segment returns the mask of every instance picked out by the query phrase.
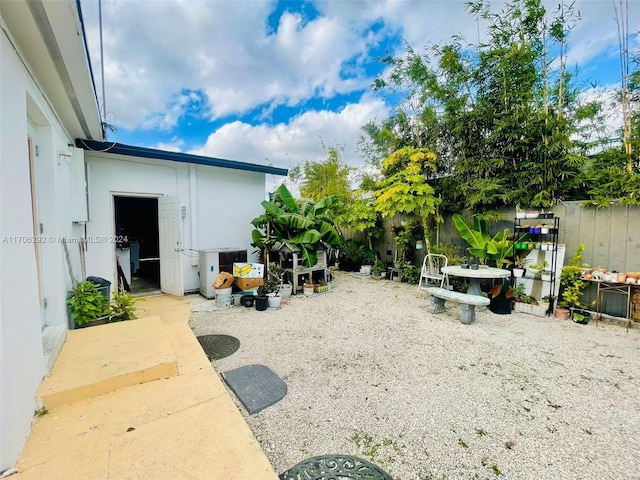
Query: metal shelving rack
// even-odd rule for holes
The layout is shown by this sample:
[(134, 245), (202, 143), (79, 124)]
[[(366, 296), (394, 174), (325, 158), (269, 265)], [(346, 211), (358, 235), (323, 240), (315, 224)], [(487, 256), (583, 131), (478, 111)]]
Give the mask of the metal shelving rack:
[[(531, 251), (536, 251), (536, 263), (542, 258), (550, 263), (549, 269), (552, 273), (550, 281), (544, 283), (548, 285), (548, 293), (551, 300), (555, 300), (556, 284), (558, 280), (557, 264), (558, 244), (558, 239), (560, 219), (554, 216), (548, 216), (554, 214), (541, 214), (537, 217), (533, 218), (514, 218), (514, 234), (516, 241), (528, 233), (527, 242), (521, 242), (529, 244), (532, 243), (534, 247), (530, 249), (515, 249), (517, 255), (521, 257), (523, 252), (528, 251), (527, 258), (531, 255)], [(547, 242), (552, 250), (541, 250), (542, 242)], [(538, 225), (546, 225), (548, 230), (544, 234)], [(518, 278), (514, 278), (514, 287), (517, 286)], [(542, 292), (544, 293), (547, 289), (543, 287)], [(544, 258), (539, 254), (544, 253)], [(540, 249), (535, 246), (539, 245)]]

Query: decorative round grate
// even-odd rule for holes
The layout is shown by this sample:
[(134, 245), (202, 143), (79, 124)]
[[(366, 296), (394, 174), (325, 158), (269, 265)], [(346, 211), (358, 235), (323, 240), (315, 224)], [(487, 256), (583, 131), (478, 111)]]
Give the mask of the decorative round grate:
[(299, 463), (279, 476), (279, 480), (336, 480), (347, 479), (370, 480), (394, 480), (387, 473), (375, 465), (361, 458), (349, 455), (336, 454), (313, 457)]
[(235, 337), (226, 335), (205, 335), (203, 336), (198, 336), (197, 338), (207, 356), (210, 361), (217, 360), (230, 356), (238, 350), (241, 342)]

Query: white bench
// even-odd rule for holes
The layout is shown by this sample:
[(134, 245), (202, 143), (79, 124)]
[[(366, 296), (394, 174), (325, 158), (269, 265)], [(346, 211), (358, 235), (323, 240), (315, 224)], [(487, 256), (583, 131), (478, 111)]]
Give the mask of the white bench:
[(491, 302), (487, 297), (456, 292), (442, 288), (435, 287), (422, 288), (430, 295), (431, 301), (429, 312), (436, 314), (445, 311), (445, 301), (452, 301), (461, 304), (462, 314), (460, 321), (464, 324), (468, 325), (475, 322), (475, 306), (487, 306)]

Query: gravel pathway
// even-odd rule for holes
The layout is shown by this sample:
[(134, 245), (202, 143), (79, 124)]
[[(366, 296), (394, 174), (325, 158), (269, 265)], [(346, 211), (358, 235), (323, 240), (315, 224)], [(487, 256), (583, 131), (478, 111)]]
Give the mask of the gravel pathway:
[(240, 338), (240, 349), (229, 357), (211, 362), (218, 373), (249, 364), (265, 364), (288, 384), (288, 393), (282, 401), (250, 417), (236, 399), (236, 403), (278, 474), (304, 459), (315, 455), (342, 453), (363, 457), (384, 468), (395, 480), (457, 479), (640, 479), (640, 329), (628, 330), (617, 323), (578, 325), (571, 322), (522, 314), (502, 315), (479, 311), (475, 325), (459, 324), (459, 307), (447, 304), (447, 312), (436, 316), (427, 313), (428, 296), (416, 297), (416, 287), (337, 271), (331, 292), (308, 298), (294, 297), (280, 309), (261, 312), (240, 307), (217, 311), (214, 302), (194, 298), (190, 323), (195, 334), (226, 334)]

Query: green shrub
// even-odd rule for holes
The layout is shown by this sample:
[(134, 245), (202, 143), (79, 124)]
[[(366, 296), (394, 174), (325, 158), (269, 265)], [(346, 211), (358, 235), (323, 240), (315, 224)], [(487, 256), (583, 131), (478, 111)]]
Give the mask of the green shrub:
[(116, 322), (129, 320), (137, 318), (135, 314), (136, 309), (135, 304), (137, 302), (145, 299), (135, 298), (123, 290), (119, 292), (113, 292), (114, 302), (110, 307), (109, 322)]
[(410, 284), (417, 284), (419, 280), (421, 269), (411, 264), (405, 264), (402, 271), (401, 280)]
[(560, 277), (560, 296), (558, 306), (566, 308), (576, 308), (581, 306), (582, 295), (589, 282), (581, 279), (582, 263), (582, 254), (585, 248), (585, 244), (579, 244), (573, 257), (569, 260), (569, 264), (563, 266)]
[(109, 314), (109, 307), (107, 299), (105, 298), (94, 283), (87, 281), (82, 281), (77, 283), (75, 289), (68, 294), (67, 300), (67, 304), (70, 308), (74, 320), (77, 325), (83, 325), (91, 321)]

